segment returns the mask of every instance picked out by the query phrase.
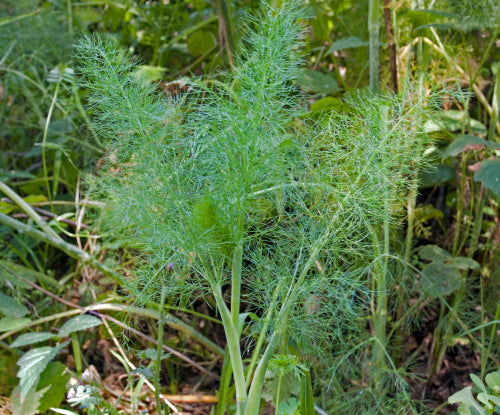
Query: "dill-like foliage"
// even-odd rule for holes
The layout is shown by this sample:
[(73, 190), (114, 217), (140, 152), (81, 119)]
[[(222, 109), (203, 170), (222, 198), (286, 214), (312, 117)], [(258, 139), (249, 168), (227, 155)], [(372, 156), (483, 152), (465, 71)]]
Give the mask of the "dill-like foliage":
[[(380, 233), (385, 222), (395, 227), (409, 178), (417, 173), (426, 137), (420, 130), (419, 102), (387, 96), (361, 95), (348, 101), (349, 111), (342, 114), (327, 114), (314, 126), (298, 119), (305, 106), (298, 85), (302, 75), (301, 44), (303, 29), (299, 22), (304, 10), (291, 3), (280, 8), (265, 8), (255, 31), (250, 29), (238, 55), (234, 72), (223, 76), (224, 81), (192, 80), (190, 93), (175, 101), (158, 95), (154, 86), (144, 82), (135, 72), (135, 62), (123, 51), (97, 37), (87, 37), (78, 44), (80, 68), (100, 135), (109, 139), (108, 161), (93, 185), (108, 202), (102, 224), (112, 236), (127, 241), (140, 255), (128, 287), (139, 299), (159, 301), (158, 293), (168, 291), (173, 299), (211, 292), (223, 320), (231, 356), (240, 414), (257, 414), (266, 365), (277, 347), (283, 353), (299, 351), (313, 361), (329, 362), (353, 344), (347, 339), (361, 326), (371, 292), (370, 275), (381, 256)], [(256, 349), (245, 385), (237, 315), (246, 310), (258, 317), (246, 332), (256, 339)], [(225, 298), (222, 292), (229, 283), (232, 298)], [(259, 339), (270, 339), (263, 350)]]

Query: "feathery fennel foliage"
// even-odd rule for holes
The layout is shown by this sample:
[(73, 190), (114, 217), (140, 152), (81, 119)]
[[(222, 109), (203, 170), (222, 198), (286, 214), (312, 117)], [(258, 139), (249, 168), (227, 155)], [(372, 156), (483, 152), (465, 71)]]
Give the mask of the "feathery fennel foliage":
[[(102, 225), (113, 235), (137, 249), (141, 256), (127, 287), (139, 300), (163, 303), (166, 295), (173, 300), (211, 293), (224, 325), (235, 387), (238, 414), (255, 415), (259, 413), (266, 370), (273, 353), (299, 353), (312, 361), (327, 360), (332, 349), (343, 350), (343, 337), (360, 326), (368, 299), (375, 288), (387, 296), (383, 283), (388, 266), (376, 268), (389, 255), (384, 244), (384, 226), (395, 227), (395, 214), (406, 191), (407, 179), (415, 174), (425, 138), (418, 129), (413, 103), (389, 97), (363, 96), (351, 101), (352, 112), (319, 122), (317, 127), (296, 121), (305, 106), (297, 86), (302, 74), (301, 47), (303, 10), (292, 3), (279, 8), (266, 7), (257, 31), (251, 31), (240, 49), (233, 74), (226, 74), (223, 82), (191, 81), (192, 91), (177, 101), (158, 96), (153, 86), (142, 81), (135, 71), (135, 62), (123, 51), (97, 37), (87, 37), (77, 45), (80, 67), (99, 133), (110, 140), (106, 166), (98, 173), (94, 186), (108, 202)], [(244, 328), (253, 346), (248, 366), (243, 363), (244, 348), (241, 344), (242, 312), (251, 312), (254, 317)], [(367, 284), (371, 275), (379, 272), (379, 283)], [(380, 308), (381, 296), (371, 300)]]

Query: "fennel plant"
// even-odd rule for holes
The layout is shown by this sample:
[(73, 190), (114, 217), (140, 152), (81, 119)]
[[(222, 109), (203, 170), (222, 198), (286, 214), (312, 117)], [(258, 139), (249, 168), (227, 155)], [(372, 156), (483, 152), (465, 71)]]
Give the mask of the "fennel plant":
[[(415, 174), (417, 167), (410, 162), (422, 147), (422, 135), (414, 127), (414, 115), (407, 101), (368, 94), (351, 100), (349, 113), (331, 118), (329, 114), (317, 123), (299, 118), (306, 110), (299, 86), (303, 76), (301, 49), (304, 28), (299, 22), (305, 11), (294, 3), (265, 7), (259, 19), (248, 17), (245, 40), (240, 44), (232, 73), (222, 75), (222, 80), (190, 80), (190, 92), (175, 100), (158, 95), (154, 86), (141, 79), (127, 53), (98, 37), (87, 37), (77, 45), (83, 86), (89, 93), (89, 103), (95, 114), (97, 132), (109, 141), (107, 162), (94, 180), (93, 188), (107, 200), (102, 228), (138, 251), (137, 263), (126, 287), (140, 301), (152, 301), (162, 306), (168, 302), (211, 295), (222, 320), (227, 342), (226, 370), (233, 375), (238, 415), (257, 415), (260, 411), (266, 372), (274, 355), (300, 355), (302, 368), (324, 358), (326, 362), (333, 347), (342, 350), (342, 336), (362, 325), (371, 295), (373, 305), (377, 288), (381, 288), (374, 313), (383, 317), (386, 313), (385, 284), (388, 254), (387, 238), (400, 197), (404, 197), (407, 177)], [(301, 402), (302, 407), (313, 413), (310, 403)], [(372, 273), (376, 282), (369, 284)]]

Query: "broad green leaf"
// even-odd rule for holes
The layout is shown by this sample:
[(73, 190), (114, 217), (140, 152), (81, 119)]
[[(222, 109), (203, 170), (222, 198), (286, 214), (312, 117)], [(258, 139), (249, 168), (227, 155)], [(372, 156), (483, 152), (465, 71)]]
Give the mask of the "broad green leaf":
[(299, 402), (294, 396), (286, 401), (279, 404), (279, 407), (277, 413), (280, 415), (299, 415)]
[(27, 395), (31, 388), (37, 386), (41, 374), (45, 369), (50, 361), (58, 354), (60, 350), (68, 344), (68, 341), (55, 347), (49, 347), (49, 346), (38, 348), (34, 348), (26, 353), (18, 360), (17, 364), (20, 368), (17, 375), (20, 380), (21, 399), (24, 399)]
[(439, 131), (452, 131), (450, 132), (458, 131), (465, 128), (476, 134), (481, 134), (486, 132), (486, 127), (479, 121), (469, 117), (467, 111), (451, 110), (443, 111), (436, 114), (435, 119), (427, 121), (424, 125), (425, 132), (429, 133)]
[(303, 84), (304, 89), (308, 92), (318, 93), (325, 94), (330, 94), (339, 91), (340, 89), (335, 78), (328, 74), (313, 70), (306, 70), (305, 73), (306, 79)]
[(191, 53), (196, 56), (200, 56), (207, 52), (214, 47), (217, 43), (217, 39), (211, 31), (201, 30), (190, 35), (187, 42), (188, 48)]
[(486, 388), (483, 382), (478, 376), (474, 374), (470, 374), (470, 376), (473, 382), (481, 391), (485, 392), (486, 390)]
[(488, 415), (487, 411), (481, 407), (481, 406), (474, 398), (472, 392), (472, 388), (473, 387), (469, 386), (457, 392), (448, 398), (448, 402), (451, 404), (455, 404), (460, 403), (473, 408), (481, 415)]
[(101, 320), (97, 317), (87, 314), (83, 314), (78, 316), (74, 317), (67, 321), (61, 328), (59, 334), (60, 337), (65, 337), (74, 332), (88, 329), (102, 324)]
[(35, 332), (31, 333), (28, 333), (20, 335), (9, 347), (12, 348), (16, 347), (20, 347), (37, 343), (45, 341), (56, 336), (52, 333), (48, 332)]
[(422, 172), (420, 176), (420, 182), (422, 187), (428, 187), (437, 186), (445, 183), (456, 178), (456, 171), (455, 167), (439, 163), (429, 167)]
[(491, 146), (489, 142), (477, 136), (473, 135), (466, 134), (464, 135), (459, 135), (456, 139), (451, 142), (443, 153), (443, 158), (451, 157), (455, 157), (459, 154), (470, 149), (476, 149), (482, 146), (490, 148)]
[(28, 325), (28, 324), (32, 321), (28, 318), (3, 317), (5, 318), (0, 319), (0, 332), (5, 332), (17, 330), (22, 328)]
[(495, 408), (500, 405), (500, 398), (495, 396), (491, 395), (485, 391), (484, 392), (480, 392), (477, 396), (477, 400), (481, 402), (484, 406), (485, 405), (488, 410), (491, 410)]
[(463, 270), (469, 269), (476, 270), (480, 269), (480, 267), (479, 263), (472, 259), (464, 257), (456, 257), (446, 262), (446, 264), (450, 266), (458, 269)]
[(482, 162), (480, 167), (476, 173), (475, 171), (474, 178), (475, 181), (481, 181), (485, 187), (493, 193), (500, 198), (500, 158), (497, 158), (493, 160), (486, 160)]
[(266, 381), (262, 396), (265, 399), (274, 403), (276, 399), (276, 395), (279, 387), (280, 395), (280, 401), (285, 401), (294, 396), (299, 396), (300, 392), (300, 379), (292, 372), (285, 373), (282, 377), (280, 386), (280, 376), (273, 371), (268, 371), (266, 374)]
[(11, 212), (16, 209), (16, 206), (10, 203), (0, 201), (0, 213), (7, 215)]
[(38, 388), (50, 387), (49, 393), (46, 393), (40, 401), (40, 412), (44, 412), (53, 407), (59, 406), (64, 399), (67, 391), (66, 385), (69, 381), (69, 377), (66, 373), (66, 366), (60, 362), (50, 362), (40, 376)]
[(20, 303), (15, 299), (11, 297), (4, 294), (0, 293), (0, 313), (4, 314), (7, 317), (20, 318), (25, 316), (29, 311), (27, 307)]
[(450, 266), (439, 260), (436, 260), (427, 265), (422, 269), (421, 276), (421, 282), (424, 293), (431, 298), (436, 298), (450, 294), (459, 288), (461, 284), (461, 272), (454, 267)]
[(370, 43), (354, 36), (350, 36), (352, 37), (345, 38), (335, 41), (329, 49), (328, 48), (327, 54), (331, 54), (337, 51), (346, 49), (355, 48), (363, 46), (368, 46)]
[(440, 260), (444, 262), (452, 258), (452, 256), (450, 253), (436, 245), (426, 245), (418, 249), (419, 256), (423, 259), (429, 261)]
[(48, 391), (49, 387), (47, 387), (38, 391), (33, 390), (23, 397), (21, 394), (20, 387), (16, 386), (11, 396), (10, 409), (13, 415), (34, 415), (40, 413), (40, 401), (44, 394)]
[(487, 384), (496, 394), (500, 394), (500, 371), (496, 371), (486, 375), (485, 380)]

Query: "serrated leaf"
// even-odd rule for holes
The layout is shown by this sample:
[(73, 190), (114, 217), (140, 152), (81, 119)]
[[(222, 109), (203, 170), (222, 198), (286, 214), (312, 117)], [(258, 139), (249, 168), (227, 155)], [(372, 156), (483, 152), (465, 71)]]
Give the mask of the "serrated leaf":
[(29, 311), (27, 307), (20, 303), (15, 299), (11, 297), (4, 294), (0, 293), (0, 313), (4, 314), (7, 317), (20, 318), (25, 316)]
[(12, 348), (16, 347), (20, 347), (37, 343), (42, 342), (54, 337), (54, 334), (49, 332), (36, 332), (32, 333), (28, 333), (20, 335), (9, 347)]
[(40, 412), (45, 412), (52, 407), (59, 406), (64, 399), (67, 391), (66, 385), (69, 380), (69, 376), (65, 374), (66, 370), (66, 366), (60, 362), (50, 362), (46, 368), (41, 374), (38, 388), (50, 387), (49, 393), (46, 393), (40, 401)]
[(294, 396), (286, 401), (279, 404), (279, 407), (277, 413), (280, 415), (294, 415), (298, 414), (299, 406), (299, 402)]
[(61, 328), (59, 334), (60, 337), (65, 337), (74, 332), (88, 329), (102, 324), (102, 321), (97, 317), (93, 316), (89, 314), (83, 314), (72, 318), (65, 323)]
[(49, 347), (49, 346), (38, 348), (34, 348), (26, 353), (18, 360), (17, 364), (20, 368), (17, 375), (20, 380), (21, 399), (24, 399), (32, 387), (37, 386), (41, 374), (45, 369), (50, 361), (58, 354), (60, 350), (68, 344), (68, 341), (55, 347)]
[(426, 245), (419, 249), (418, 248), (419, 257), (425, 260), (432, 261), (437, 260), (446, 261), (452, 258), (452, 256), (450, 253), (436, 245)]
[(486, 188), (492, 192), (498, 197), (500, 197), (500, 159), (496, 159), (492, 160), (486, 160), (482, 162), (480, 167), (476, 173), (475, 171), (474, 178), (475, 181), (481, 181)]
[(360, 47), (369, 45), (369, 42), (363, 40), (357, 37), (353, 36), (346, 38), (344, 38), (334, 42), (330, 48), (328, 49), (327, 54), (331, 54), (337, 51), (347, 49)]
[(0, 320), (0, 332), (6, 332), (11, 331), (18, 330), (27, 326), (31, 321), (29, 318), (19, 318), (9, 317), (5, 317), (1, 319)]
[(423, 291), (428, 297), (433, 298), (449, 295), (461, 286), (461, 274), (459, 270), (446, 264), (442, 261), (436, 260), (427, 265), (422, 269), (421, 276), (421, 282)]
[(21, 396), (20, 387), (16, 386), (11, 396), (10, 405), (10, 410), (12, 413), (12, 415), (32, 415), (36, 414), (40, 412), (39, 408), (41, 399), (50, 387), (47, 387), (38, 391), (32, 391), (24, 397)]

